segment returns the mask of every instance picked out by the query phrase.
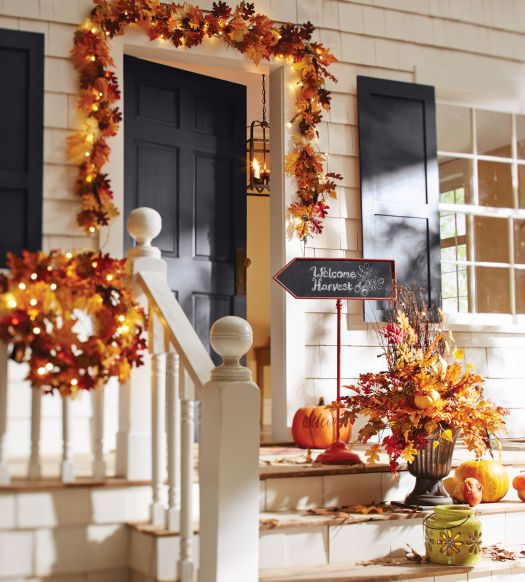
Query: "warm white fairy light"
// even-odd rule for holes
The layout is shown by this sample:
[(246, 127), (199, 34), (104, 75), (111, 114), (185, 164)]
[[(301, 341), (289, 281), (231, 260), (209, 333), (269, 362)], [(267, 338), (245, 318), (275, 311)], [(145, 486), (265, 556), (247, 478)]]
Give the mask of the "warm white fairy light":
[(22, 282), (20, 284), (19, 282), (18, 288), (23, 291), (24, 290), (26, 289), (26, 284)]

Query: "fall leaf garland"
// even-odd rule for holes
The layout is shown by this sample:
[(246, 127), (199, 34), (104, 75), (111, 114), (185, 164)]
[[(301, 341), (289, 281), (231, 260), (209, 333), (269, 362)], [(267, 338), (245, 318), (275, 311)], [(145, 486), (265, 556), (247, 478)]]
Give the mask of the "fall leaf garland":
[(64, 395), (73, 395), (79, 390), (89, 390), (103, 385), (110, 377), (118, 377), (121, 381), (126, 380), (132, 367), (142, 365), (141, 351), (146, 347), (142, 336), (145, 326), (144, 314), (134, 300), (128, 284), (123, 261), (92, 251), (76, 254), (53, 251), (49, 253), (23, 251), (22, 256), (8, 255), (9, 276), (0, 275), (0, 338), (11, 345), (11, 356), (15, 361), (29, 363), (28, 379), (34, 387), (49, 392), (58, 391)]
[(151, 40), (165, 40), (177, 47), (191, 47), (201, 44), (205, 38), (219, 38), (257, 64), (262, 60), (287, 60), (297, 75), (295, 91), (295, 114), (289, 122), (293, 132), (292, 148), (286, 157), (285, 171), (295, 178), (297, 199), (289, 208), (291, 229), (302, 240), (321, 232), (328, 209), (326, 198), (335, 198), (336, 181), (342, 178), (339, 174), (323, 172), (324, 156), (314, 148), (323, 111), (330, 110), (330, 93), (325, 86), (328, 79), (337, 81), (327, 68), (337, 59), (320, 43), (312, 41), (313, 26), (310, 22), (300, 26), (288, 23), (277, 27), (268, 17), (256, 13), (252, 3), (241, 2), (234, 10), (224, 2), (214, 2), (211, 12), (204, 13), (198, 6), (187, 4), (165, 4), (157, 0), (94, 0), (95, 5), (89, 18), (76, 30), (71, 57), (79, 74), (80, 90), (78, 108), (82, 118), (82, 128), (68, 140), (70, 158), (80, 166), (74, 192), (82, 199), (82, 209), (77, 218), (78, 223), (87, 233), (94, 233), (118, 215), (108, 177), (102, 170), (110, 157), (109, 137), (116, 135), (123, 116), (115, 104), (121, 96), (116, 75), (109, 69), (114, 66), (109, 47), (109, 39), (123, 34), (127, 26), (134, 25), (143, 29)]

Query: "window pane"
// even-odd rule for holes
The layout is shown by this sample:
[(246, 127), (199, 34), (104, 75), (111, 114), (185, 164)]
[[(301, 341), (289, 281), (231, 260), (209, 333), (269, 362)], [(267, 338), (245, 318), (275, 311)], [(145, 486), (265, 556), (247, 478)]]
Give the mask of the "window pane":
[(525, 220), (513, 220), (514, 232), (514, 244), (515, 262), (518, 263), (525, 264)]
[(480, 205), (496, 207), (503, 207), (514, 208), (512, 184), (511, 165), (497, 162), (478, 161), (478, 178), (479, 200)]
[(476, 117), (477, 150), (479, 154), (495, 156), (511, 157), (511, 115), (505, 113), (477, 110)]
[(525, 209), (525, 165), (518, 165), (518, 182), (519, 204), (519, 208)]
[(437, 146), (439, 151), (468, 153), (472, 153), (471, 120), (471, 114), (468, 108), (445, 105), (438, 104), (436, 108), (437, 138)]
[(507, 219), (488, 217), (480, 217), (474, 217), (474, 226), (476, 246), (475, 251), (475, 260), (483, 262), (497, 262), (506, 263), (510, 261), (508, 245), (508, 224)]
[(525, 270), (516, 270), (515, 273), (516, 299), (516, 311), (521, 314), (525, 314)]
[(508, 269), (502, 268), (498, 268), (476, 267), (476, 278), (477, 308), (479, 313), (511, 313), (510, 302), (510, 294), (509, 273)]
[(456, 203), (458, 204), (471, 203), (470, 185), (471, 169), (471, 163), (469, 160), (457, 159), (449, 157), (440, 157), (438, 161), (439, 165), (440, 189), (440, 201), (446, 203)]
[(525, 116), (516, 116), (517, 143), (518, 158), (525, 159)]
[(457, 276), (456, 269), (451, 272), (447, 273), (443, 273), (442, 278), (442, 293), (443, 299), (457, 298), (458, 294)]

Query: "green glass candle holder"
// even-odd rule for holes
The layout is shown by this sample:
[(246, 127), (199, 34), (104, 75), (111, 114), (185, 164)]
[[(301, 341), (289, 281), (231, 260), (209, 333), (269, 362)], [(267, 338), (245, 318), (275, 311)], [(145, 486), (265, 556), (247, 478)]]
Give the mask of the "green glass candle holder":
[(444, 505), (435, 507), (434, 513), (424, 520), (425, 540), (425, 545), (427, 556), (430, 562), (441, 565), (473, 565), (481, 562), (482, 552), (482, 529), (481, 522), (476, 518), (475, 510), (467, 505)]

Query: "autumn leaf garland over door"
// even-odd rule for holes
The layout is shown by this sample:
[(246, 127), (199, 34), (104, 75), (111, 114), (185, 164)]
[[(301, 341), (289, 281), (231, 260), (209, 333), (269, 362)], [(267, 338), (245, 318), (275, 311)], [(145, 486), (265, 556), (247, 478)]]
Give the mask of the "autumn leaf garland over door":
[(323, 221), (329, 210), (327, 199), (336, 197), (336, 182), (341, 176), (324, 170), (325, 157), (316, 149), (315, 142), (323, 112), (330, 109), (331, 94), (326, 88), (327, 80), (337, 81), (327, 68), (337, 59), (322, 44), (312, 41), (313, 26), (310, 22), (303, 25), (285, 24), (278, 26), (265, 15), (257, 14), (252, 3), (241, 2), (234, 10), (224, 2), (214, 2), (211, 12), (205, 13), (197, 6), (187, 4), (164, 4), (157, 0), (94, 0), (95, 5), (90, 16), (75, 33), (72, 59), (79, 74), (80, 88), (78, 108), (82, 118), (82, 128), (68, 140), (70, 157), (80, 166), (75, 192), (82, 200), (82, 209), (77, 218), (78, 224), (88, 233), (95, 233), (120, 213), (113, 202), (113, 194), (107, 174), (103, 171), (111, 153), (108, 138), (117, 134), (123, 116), (115, 104), (121, 97), (116, 74), (110, 70), (115, 65), (110, 54), (109, 42), (113, 37), (122, 35), (127, 27), (132, 25), (143, 29), (152, 41), (157, 39), (169, 41), (176, 47), (191, 47), (201, 44), (205, 38), (219, 38), (257, 64), (262, 60), (287, 60), (296, 75), (295, 113), (289, 121), (293, 129), (292, 147), (286, 158), (285, 171), (295, 179), (296, 199), (289, 208), (292, 231), (303, 241), (323, 231)]

